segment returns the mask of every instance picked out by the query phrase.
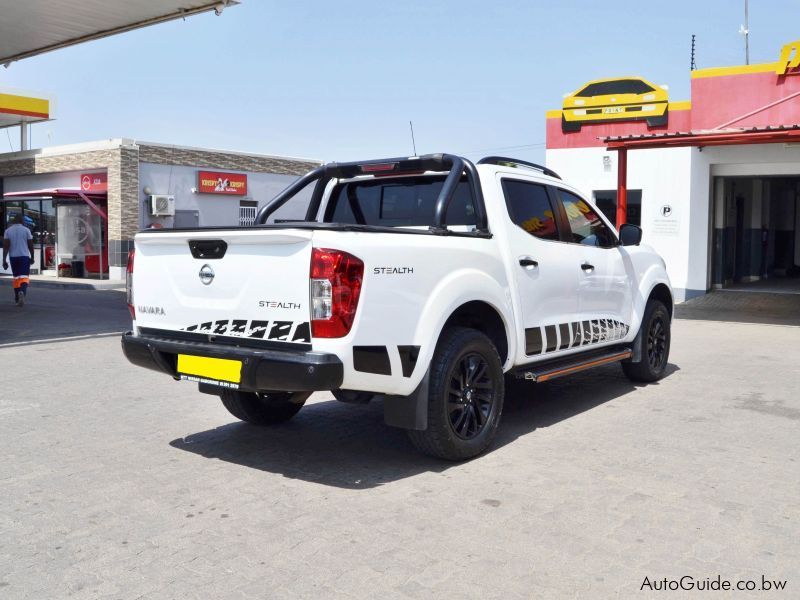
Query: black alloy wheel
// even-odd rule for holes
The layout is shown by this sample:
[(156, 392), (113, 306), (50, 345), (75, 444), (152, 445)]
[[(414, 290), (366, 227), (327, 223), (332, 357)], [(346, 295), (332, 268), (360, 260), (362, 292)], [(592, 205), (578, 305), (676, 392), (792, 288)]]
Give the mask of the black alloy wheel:
[(489, 366), (487, 362), (480, 354), (470, 353), (461, 358), (459, 362), (455, 364), (450, 374), (450, 385), (448, 393), (448, 408), (449, 422), (455, 434), (460, 438), (466, 440), (474, 439), (482, 432), (488, 421), (491, 414), (494, 401), (493, 387), (489, 374)]
[(456, 461), (471, 458), (486, 450), (496, 435), (502, 412), (505, 393), (505, 385), (501, 359), (493, 342), (482, 332), (469, 328), (454, 326), (446, 329), (442, 332), (428, 370), (427, 417), (427, 427), (423, 430), (409, 430), (408, 435), (414, 445), (423, 453), (439, 458)]
[(646, 306), (640, 330), (637, 336), (637, 343), (641, 343), (641, 352), (638, 361), (628, 360), (621, 362), (623, 370), (628, 378), (637, 382), (653, 382), (659, 380), (665, 375), (669, 357), (671, 334), (671, 316), (663, 302), (655, 299), (650, 299)]
[(652, 320), (647, 335), (647, 349), (648, 361), (652, 370), (660, 370), (666, 360), (667, 334), (667, 330), (662, 314), (656, 314)]

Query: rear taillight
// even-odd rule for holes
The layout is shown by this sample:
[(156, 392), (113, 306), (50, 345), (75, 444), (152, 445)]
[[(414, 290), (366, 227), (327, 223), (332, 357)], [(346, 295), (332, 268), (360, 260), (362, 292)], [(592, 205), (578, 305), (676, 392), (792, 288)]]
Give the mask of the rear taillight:
[(129, 311), (133, 320), (136, 318), (135, 312), (132, 283), (134, 266), (134, 260), (135, 250), (131, 249), (128, 254), (128, 259), (126, 271), (126, 297)]
[(313, 337), (330, 338), (342, 337), (348, 334), (353, 324), (358, 303), (363, 278), (364, 264), (360, 259), (346, 252), (330, 249), (314, 248), (312, 252), (310, 273), (311, 285), (311, 328)]

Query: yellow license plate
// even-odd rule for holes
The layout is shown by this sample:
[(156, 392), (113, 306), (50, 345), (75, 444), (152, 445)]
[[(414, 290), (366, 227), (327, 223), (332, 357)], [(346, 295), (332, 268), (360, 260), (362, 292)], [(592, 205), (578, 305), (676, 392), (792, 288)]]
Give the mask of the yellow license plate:
[(241, 374), (242, 362), (239, 360), (215, 358), (179, 354), (177, 362), (177, 372), (184, 378), (192, 380), (201, 380), (205, 379), (210, 380), (238, 384), (241, 382)]

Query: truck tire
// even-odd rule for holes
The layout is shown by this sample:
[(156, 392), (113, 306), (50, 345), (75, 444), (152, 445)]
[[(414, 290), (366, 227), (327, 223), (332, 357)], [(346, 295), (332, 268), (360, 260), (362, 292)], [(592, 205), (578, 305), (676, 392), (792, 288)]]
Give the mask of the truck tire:
[(631, 361), (622, 362), (622, 367), (626, 376), (633, 381), (640, 382), (653, 382), (663, 378), (668, 362), (671, 336), (670, 329), (670, 315), (665, 305), (659, 300), (651, 299), (647, 303), (639, 334), (641, 338), (641, 353), (640, 360), (635, 362)]
[(241, 420), (254, 425), (269, 425), (281, 423), (289, 420), (300, 410), (311, 393), (307, 392), (284, 392), (252, 393), (233, 390), (223, 390), (220, 397), (224, 406), (232, 415)]
[(428, 394), (428, 425), (425, 431), (409, 430), (408, 434), (415, 447), (423, 453), (439, 458), (456, 461), (471, 458), (483, 452), (495, 437), (502, 411), (504, 398), (504, 378), (499, 354), (489, 338), (477, 330), (454, 326), (444, 331), (438, 343), (430, 365), (430, 380)]

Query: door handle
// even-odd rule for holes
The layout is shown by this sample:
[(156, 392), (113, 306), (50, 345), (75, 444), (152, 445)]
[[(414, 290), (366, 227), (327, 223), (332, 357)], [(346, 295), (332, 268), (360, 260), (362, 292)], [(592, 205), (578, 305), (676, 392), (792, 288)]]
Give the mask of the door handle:
[(593, 271), (595, 267), (591, 264), (587, 262), (585, 262), (581, 265), (581, 269), (588, 272), (589, 271)]
[(530, 257), (523, 257), (518, 260), (521, 267), (528, 268), (534, 268), (538, 267), (538, 262)]

